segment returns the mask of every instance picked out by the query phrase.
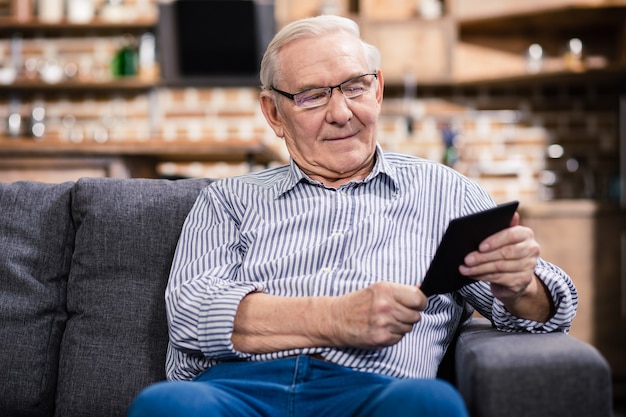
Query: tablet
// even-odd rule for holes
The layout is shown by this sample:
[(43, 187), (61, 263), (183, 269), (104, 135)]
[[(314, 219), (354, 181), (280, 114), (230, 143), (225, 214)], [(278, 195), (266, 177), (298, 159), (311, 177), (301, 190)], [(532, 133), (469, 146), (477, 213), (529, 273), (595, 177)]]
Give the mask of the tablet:
[(421, 285), (422, 292), (427, 296), (438, 294), (450, 293), (476, 281), (460, 274), (459, 267), (463, 262), (466, 255), (478, 249), (479, 244), (487, 237), (499, 231), (508, 227), (519, 203), (515, 200), (481, 212), (454, 219), (450, 222)]

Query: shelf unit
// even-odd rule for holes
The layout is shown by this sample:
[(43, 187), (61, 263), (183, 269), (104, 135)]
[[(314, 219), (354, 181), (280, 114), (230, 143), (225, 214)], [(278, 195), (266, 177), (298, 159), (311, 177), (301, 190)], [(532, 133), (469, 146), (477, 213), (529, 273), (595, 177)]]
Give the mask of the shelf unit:
[[(282, 159), (280, 155), (257, 138), (238, 139), (232, 136), (227, 142), (205, 138), (201, 141), (163, 139), (153, 132), (153, 126), (149, 126), (150, 138), (120, 137), (99, 143), (89, 138), (80, 138), (79, 143), (55, 135), (38, 138), (21, 135), (9, 137), (0, 133), (0, 179), (12, 179), (21, 172), (25, 176), (34, 175), (36, 179), (46, 180), (46, 172), (57, 172), (50, 180), (64, 179), (63, 167), (67, 165), (69, 178), (75, 175), (136, 176), (157, 177), (156, 165), (161, 162), (184, 162), (191, 161), (210, 162), (247, 163), (251, 168), (257, 165), (265, 165)], [(155, 116), (157, 90), (162, 87), (157, 76), (147, 76), (105, 77), (101, 79), (80, 80), (75, 78), (49, 83), (20, 74), (12, 83), (0, 84), (0, 94), (21, 105), (23, 101), (52, 100), (69, 102), (86, 99), (97, 103), (122, 97), (131, 100), (139, 98), (145, 102), (144, 110), (146, 123), (151, 123)], [(41, 22), (34, 18), (23, 22), (11, 17), (0, 17), (0, 38), (23, 40), (39, 39), (52, 42), (67, 38), (76, 39), (86, 36), (97, 38), (108, 38), (124, 36), (128, 34), (135, 36), (154, 31), (157, 20), (149, 18), (117, 23), (96, 19), (86, 24), (77, 24), (64, 21), (53, 23)], [(26, 121), (28, 117), (21, 108), (22, 121)], [(93, 110), (96, 114), (103, 111)]]
[[(623, 83), (626, 71), (625, 40), (626, 0), (532, 0), (521, 2), (514, 0), (485, 0), (478, 4), (471, 0), (444, 0), (444, 14), (440, 19), (426, 20), (416, 15), (414, 1), (406, 0), (406, 9), (412, 14), (399, 18), (386, 13), (377, 13), (377, 8), (389, 8), (385, 2), (372, 0), (338, 0), (338, 11), (359, 21), (365, 38), (377, 44), (382, 51), (387, 84), (386, 93), (390, 95), (403, 94), (406, 71), (414, 71), (420, 92), (426, 89), (495, 88), (508, 85), (552, 84), (566, 82), (584, 83), (595, 80)], [(157, 78), (128, 78), (81, 82), (73, 80), (51, 84), (19, 78), (10, 84), (0, 85), (0, 93), (8, 97), (69, 96), (89, 96), (100, 97), (149, 95), (160, 86)], [(152, 18), (116, 23), (96, 19), (87, 24), (47, 23), (31, 19), (22, 21), (9, 17), (0, 17), (0, 38), (9, 38), (17, 34), (24, 38), (39, 37), (52, 40), (64, 37), (77, 38), (83, 36), (120, 36), (126, 33), (137, 35), (155, 28), (156, 20)], [(530, 43), (541, 42), (553, 61), (562, 61), (562, 48), (570, 37), (583, 35), (585, 53), (602, 54), (606, 59), (604, 66), (569, 68), (561, 63), (533, 74), (526, 71), (524, 53)], [(316, 0), (289, 5), (290, 10), (283, 10), (289, 2), (277, 1), (277, 16), (284, 20), (300, 17), (288, 13), (310, 13), (322, 7), (323, 2)], [(49, 146), (49, 153), (54, 153), (54, 146)]]

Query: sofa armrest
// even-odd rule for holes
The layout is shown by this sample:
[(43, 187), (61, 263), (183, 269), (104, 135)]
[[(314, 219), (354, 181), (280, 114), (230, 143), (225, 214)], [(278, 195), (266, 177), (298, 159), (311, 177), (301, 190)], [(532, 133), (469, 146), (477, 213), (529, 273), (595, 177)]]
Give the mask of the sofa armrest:
[(610, 417), (612, 412), (612, 391), (610, 369), (607, 363), (597, 350), (588, 344), (562, 333), (538, 334), (501, 332), (494, 329), (486, 319), (473, 319), (461, 330), (455, 351), (456, 383), (473, 417), (579, 416)]

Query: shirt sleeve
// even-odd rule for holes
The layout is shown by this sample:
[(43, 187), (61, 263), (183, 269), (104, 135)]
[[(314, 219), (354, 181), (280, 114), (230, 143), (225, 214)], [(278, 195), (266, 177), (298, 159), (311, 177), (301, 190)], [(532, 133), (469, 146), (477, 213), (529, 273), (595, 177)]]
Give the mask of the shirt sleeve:
[(547, 321), (543, 323), (525, 319), (518, 318), (507, 311), (502, 302), (494, 298), (492, 310), (492, 320), (497, 329), (504, 331), (525, 331), (533, 333), (542, 333), (559, 331), (568, 332), (576, 312), (578, 300), (577, 291), (570, 277), (563, 271), (559, 268), (541, 259), (540, 258), (535, 269), (535, 274), (540, 278), (551, 294), (555, 309), (555, 314)]
[(556, 266), (540, 258), (535, 269), (535, 273), (549, 290), (555, 307), (555, 313), (547, 322), (539, 322), (516, 317), (505, 308), (504, 304), (492, 295), (488, 283), (480, 282), (467, 286), (460, 291), (470, 304), (491, 321), (498, 330), (509, 332), (519, 332), (544, 333), (560, 331), (565, 332), (569, 331), (571, 324), (576, 312), (578, 300), (577, 291), (573, 282), (567, 274)]
[(200, 354), (213, 359), (227, 359), (248, 357), (248, 355), (234, 349), (231, 338), (235, 315), (240, 301), (249, 293), (263, 290), (262, 284), (250, 282), (243, 282), (236, 279), (242, 261), (243, 251), (238, 236), (238, 222), (224, 199), (210, 185), (199, 196), (187, 217), (183, 226), (175, 253), (165, 294), (170, 342), (173, 348), (190, 355)]

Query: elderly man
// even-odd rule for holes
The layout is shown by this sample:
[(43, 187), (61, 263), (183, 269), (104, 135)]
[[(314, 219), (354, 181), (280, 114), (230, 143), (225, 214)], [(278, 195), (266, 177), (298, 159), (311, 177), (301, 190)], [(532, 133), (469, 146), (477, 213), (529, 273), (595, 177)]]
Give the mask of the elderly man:
[(565, 272), (541, 259), (531, 230), (520, 225), (517, 213), (508, 228), (485, 239), (477, 251), (468, 254), (459, 272), (477, 281), (453, 293), (426, 297), (419, 287), (449, 220), (495, 206), (491, 198), (475, 183), (445, 166), (418, 158), (385, 152), (377, 145), (377, 123), (382, 103), (384, 82), (378, 50), (360, 39), (358, 26), (351, 20), (334, 16), (322, 16), (296, 21), (282, 29), (270, 44), (262, 61), (260, 105), (270, 127), (284, 140), (291, 157), (290, 165), (215, 182), (202, 192), (185, 222), (176, 252), (166, 293), (170, 338), (166, 367), (169, 380), (144, 389), (130, 408), (129, 416), (467, 416), (462, 399), (451, 385), (435, 378), (440, 361), (470, 304), (502, 330), (538, 332), (567, 331), (576, 309), (576, 290)]

